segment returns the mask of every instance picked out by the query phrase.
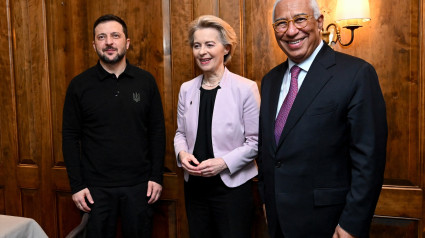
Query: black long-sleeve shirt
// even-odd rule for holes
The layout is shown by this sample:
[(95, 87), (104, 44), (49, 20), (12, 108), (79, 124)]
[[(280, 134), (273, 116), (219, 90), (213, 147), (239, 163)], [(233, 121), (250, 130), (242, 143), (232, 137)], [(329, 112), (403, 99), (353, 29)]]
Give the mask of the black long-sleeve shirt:
[(63, 153), (73, 194), (89, 186), (115, 187), (135, 185), (149, 180), (162, 184), (162, 173), (165, 150), (165, 129), (162, 105), (160, 95), (154, 78), (150, 73), (127, 63), (126, 69), (118, 78), (104, 70), (100, 63), (77, 76), (71, 81), (66, 94), (63, 115)]

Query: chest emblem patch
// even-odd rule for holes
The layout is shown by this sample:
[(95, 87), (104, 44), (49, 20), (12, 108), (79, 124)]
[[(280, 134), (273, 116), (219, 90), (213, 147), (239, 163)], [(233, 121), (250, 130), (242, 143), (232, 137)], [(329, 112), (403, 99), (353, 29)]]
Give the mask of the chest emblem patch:
[(140, 94), (141, 93), (135, 93), (137, 92), (133, 93), (133, 100), (136, 102), (140, 102), (141, 99)]

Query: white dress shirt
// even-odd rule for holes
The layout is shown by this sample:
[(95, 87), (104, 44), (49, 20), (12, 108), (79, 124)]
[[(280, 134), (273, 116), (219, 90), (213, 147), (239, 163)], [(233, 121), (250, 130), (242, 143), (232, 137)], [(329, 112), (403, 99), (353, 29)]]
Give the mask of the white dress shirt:
[[(291, 75), (290, 70), (293, 66), (297, 64), (292, 61), (292, 60), (288, 58), (288, 68), (284, 75), (280, 91), (278, 105), (277, 104), (276, 118), (285, 98), (287, 95), (289, 90), (290, 84)], [(298, 76), (298, 90), (299, 90), (306, 76), (306, 75), (314, 60), (323, 45), (323, 41), (320, 41), (320, 43), (311, 55), (305, 60), (299, 64), (297, 65), (302, 69), (300, 72)]]

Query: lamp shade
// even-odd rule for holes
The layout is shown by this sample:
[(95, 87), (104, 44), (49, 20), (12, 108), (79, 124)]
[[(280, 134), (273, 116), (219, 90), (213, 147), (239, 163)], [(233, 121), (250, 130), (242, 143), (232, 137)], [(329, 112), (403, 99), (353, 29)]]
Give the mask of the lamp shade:
[(351, 26), (362, 26), (365, 22), (370, 21), (370, 15), (369, 0), (337, 0), (336, 17), (336, 22), (344, 27)]

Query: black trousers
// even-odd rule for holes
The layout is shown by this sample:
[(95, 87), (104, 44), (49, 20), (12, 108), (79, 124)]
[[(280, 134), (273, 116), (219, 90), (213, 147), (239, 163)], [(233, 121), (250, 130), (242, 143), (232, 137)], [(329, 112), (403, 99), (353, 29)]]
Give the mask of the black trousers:
[(219, 175), (209, 178), (190, 176), (189, 182), (185, 182), (185, 198), (186, 208), (189, 226), (190, 238), (247, 238), (251, 237), (251, 230), (254, 210), (252, 188), (252, 181), (250, 180), (241, 186), (234, 188), (228, 188), (222, 181)]
[(148, 182), (128, 187), (89, 187), (90, 192), (93, 199), (94, 203), (91, 207), (90, 217), (87, 226), (87, 237), (99, 238), (100, 237), (116, 237), (117, 223), (119, 217), (121, 218), (122, 236), (130, 238), (136, 237), (145, 238), (150, 238), (152, 233), (152, 222), (153, 210), (152, 206), (147, 203), (148, 199), (146, 196), (147, 190), (147, 183)]
[(284, 238), (284, 236), (282, 232), (281, 226), (280, 225), (278, 220), (277, 223), (275, 231), (274, 236), (271, 235), (270, 237), (275, 238)]

